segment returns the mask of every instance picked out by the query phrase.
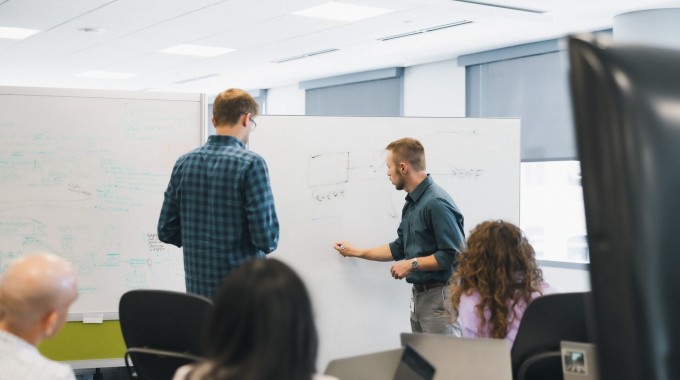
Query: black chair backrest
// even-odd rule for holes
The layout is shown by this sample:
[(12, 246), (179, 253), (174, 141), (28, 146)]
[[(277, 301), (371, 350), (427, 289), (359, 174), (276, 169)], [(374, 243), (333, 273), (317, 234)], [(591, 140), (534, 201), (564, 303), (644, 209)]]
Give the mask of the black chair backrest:
[(511, 356), (514, 380), (522, 380), (539, 379), (543, 380), (562, 379), (562, 372), (560, 354), (560, 341), (589, 342), (587, 329), (585, 299), (589, 293), (561, 293), (547, 295), (537, 298), (530, 303), (526, 309), (519, 326), (515, 341), (511, 350)]
[(204, 331), (213, 306), (211, 301), (204, 297), (192, 294), (162, 290), (139, 289), (126, 292), (121, 298), (119, 305), (119, 316), (122, 333), (127, 348), (150, 348), (178, 352), (202, 357)]
[[(142, 348), (131, 348), (127, 350), (125, 360), (126, 367), (131, 378), (137, 378), (147, 380), (161, 380), (172, 379), (177, 369), (183, 365), (195, 363), (202, 359), (195, 356), (168, 351)], [(133, 375), (130, 369), (129, 357), (133, 363), (138, 363), (135, 367), (135, 374)]]

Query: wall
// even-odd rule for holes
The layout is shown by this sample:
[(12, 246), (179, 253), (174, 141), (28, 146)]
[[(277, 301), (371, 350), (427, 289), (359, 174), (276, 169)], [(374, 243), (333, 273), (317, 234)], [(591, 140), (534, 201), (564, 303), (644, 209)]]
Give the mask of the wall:
[(266, 113), (269, 115), (305, 115), (305, 91), (299, 88), (297, 84), (288, 86), (269, 89), (267, 92), (267, 106)]
[[(404, 116), (414, 116), (465, 117), (465, 68), (458, 66), (456, 60), (443, 61), (407, 67), (404, 76)], [(267, 91), (267, 115), (305, 115), (305, 91), (301, 89), (296, 84), (283, 87), (272, 88)]]
[(403, 97), (404, 109), (404, 116), (419, 116), (426, 117), (430, 116), (449, 117), (465, 117), (465, 67), (458, 67), (456, 59), (407, 67), (404, 76), (404, 93)]

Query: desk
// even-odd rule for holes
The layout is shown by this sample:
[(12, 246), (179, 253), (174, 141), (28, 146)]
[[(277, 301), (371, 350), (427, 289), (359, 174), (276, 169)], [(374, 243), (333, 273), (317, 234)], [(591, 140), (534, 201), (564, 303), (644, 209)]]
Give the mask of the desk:
[(79, 322), (67, 322), (59, 333), (53, 337), (45, 340), (39, 344), (38, 349), (45, 356), (53, 360), (64, 362), (71, 365), (73, 369), (86, 368), (103, 368), (124, 366), (123, 358), (126, 348), (118, 320), (109, 320), (102, 323), (90, 324)]

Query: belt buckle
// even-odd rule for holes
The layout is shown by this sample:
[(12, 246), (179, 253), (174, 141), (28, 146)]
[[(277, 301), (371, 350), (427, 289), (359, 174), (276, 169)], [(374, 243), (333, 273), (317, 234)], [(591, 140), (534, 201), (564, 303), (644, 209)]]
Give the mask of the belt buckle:
[(445, 286), (445, 284), (441, 283), (425, 283), (423, 284), (413, 284), (416, 291), (417, 292), (422, 292), (439, 287)]

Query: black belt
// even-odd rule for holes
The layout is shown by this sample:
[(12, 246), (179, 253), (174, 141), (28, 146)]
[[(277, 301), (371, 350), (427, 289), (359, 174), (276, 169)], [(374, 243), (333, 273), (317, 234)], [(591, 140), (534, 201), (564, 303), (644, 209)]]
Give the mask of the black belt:
[(445, 286), (446, 284), (442, 282), (433, 282), (431, 283), (417, 284), (413, 284), (413, 288), (414, 288), (416, 292), (423, 292), (432, 289)]

